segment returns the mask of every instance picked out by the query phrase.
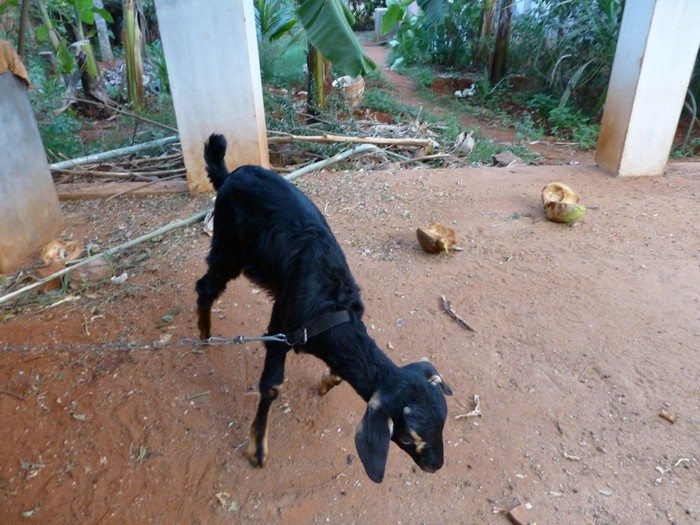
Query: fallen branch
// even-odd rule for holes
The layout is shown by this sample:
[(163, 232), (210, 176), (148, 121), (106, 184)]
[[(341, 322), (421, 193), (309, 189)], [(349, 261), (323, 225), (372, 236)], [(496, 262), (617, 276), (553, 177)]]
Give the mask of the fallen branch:
[(185, 167), (173, 170), (142, 171), (136, 172), (131, 171), (119, 172), (115, 172), (94, 170), (87, 170), (57, 169), (51, 170), (61, 174), (62, 174), (100, 178), (115, 178), (119, 179), (138, 178), (150, 181), (149, 177), (160, 177), (166, 175), (171, 175), (177, 173), (182, 174), (186, 172)]
[(151, 181), (135, 186), (131, 187), (127, 189), (110, 196), (105, 199), (105, 203), (115, 198), (143, 188), (149, 186), (177, 178), (181, 178), (183, 173), (186, 171), (184, 168), (181, 170), (172, 170), (178, 173), (167, 177), (161, 178), (157, 180)]
[(406, 164), (425, 161), (443, 159), (455, 158), (455, 156), (451, 154), (445, 153), (437, 153), (439, 154), (426, 155), (415, 158), (409, 158), (399, 163), (402, 164)]
[(448, 301), (444, 295), (440, 297), (444, 311), (454, 319), (465, 329), (472, 332), (476, 332), (468, 323), (453, 310), (450, 304), (449, 299)]
[(268, 144), (283, 143), (287, 143), (297, 141), (304, 141), (322, 143), (338, 143), (361, 144), (389, 145), (392, 146), (413, 146), (429, 148), (433, 147), (433, 141), (429, 139), (407, 138), (369, 137), (365, 137), (345, 136), (328, 134), (322, 135), (313, 135), (309, 136), (297, 135), (280, 136), (268, 138)]
[(341, 161), (349, 157), (356, 155), (369, 153), (384, 152), (379, 148), (370, 144), (366, 144), (347, 150), (325, 160), (313, 163), (294, 171), (283, 178), (291, 182), (304, 175), (310, 172), (322, 169), (330, 165)]
[(74, 159), (59, 162), (49, 165), (50, 169), (64, 169), (87, 164), (96, 163), (109, 159), (149, 149), (179, 142), (179, 136), (172, 136), (161, 139), (100, 153)]

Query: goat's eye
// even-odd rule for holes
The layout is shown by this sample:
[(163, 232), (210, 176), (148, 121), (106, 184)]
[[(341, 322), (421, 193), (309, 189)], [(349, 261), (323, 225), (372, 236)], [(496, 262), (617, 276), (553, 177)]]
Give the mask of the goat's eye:
[(403, 444), (408, 445), (413, 443), (413, 440), (409, 437), (403, 436), (399, 436), (399, 442), (400, 440)]

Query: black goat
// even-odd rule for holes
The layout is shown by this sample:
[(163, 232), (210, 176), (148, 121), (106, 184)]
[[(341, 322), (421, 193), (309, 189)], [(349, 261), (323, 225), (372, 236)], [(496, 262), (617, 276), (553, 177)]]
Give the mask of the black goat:
[(201, 339), (211, 337), (211, 307), (228, 282), (243, 273), (253, 282), (269, 291), (275, 300), (267, 333), (298, 334), (286, 341), (267, 341), (265, 362), (259, 384), (261, 398), (250, 430), (247, 457), (254, 466), (263, 467), (267, 456), (268, 412), (283, 380), (286, 355), (291, 348), (311, 354), (323, 360), (331, 371), (323, 377), (318, 391), (322, 395), (345, 379), (369, 405), (355, 436), (357, 452), (368, 475), (375, 482), (382, 482), (391, 439), (410, 455), (422, 470), (435, 473), (443, 464), (443, 446), (442, 433), (447, 414), (445, 395), (451, 395), (451, 389), (427, 360), (398, 367), (381, 351), (370, 337), (362, 320), (363, 310), (359, 288), (351, 274), (344, 255), (321, 212), (301, 191), (274, 172), (255, 166), (243, 166), (229, 174), (224, 162), (226, 142), (222, 135), (212, 135), (204, 149), (208, 175), (217, 193), (211, 250), (207, 258), (208, 272), (197, 282), (198, 304), (198, 325)]

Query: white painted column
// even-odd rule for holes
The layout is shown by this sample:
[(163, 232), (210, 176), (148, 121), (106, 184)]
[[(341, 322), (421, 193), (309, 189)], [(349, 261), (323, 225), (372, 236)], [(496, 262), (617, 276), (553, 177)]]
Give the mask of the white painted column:
[(700, 0), (636, 0), (626, 2), (596, 152), (596, 161), (600, 167), (622, 176), (659, 175), (663, 173), (669, 155), (700, 43)]
[(230, 170), (247, 163), (269, 166), (269, 162), (253, 3), (251, 0), (156, 0), (157, 15), (184, 158), (190, 190), (194, 192), (210, 191), (211, 187), (206, 175), (203, 157), (203, 144), (211, 133), (225, 134), (229, 145), (226, 158)]

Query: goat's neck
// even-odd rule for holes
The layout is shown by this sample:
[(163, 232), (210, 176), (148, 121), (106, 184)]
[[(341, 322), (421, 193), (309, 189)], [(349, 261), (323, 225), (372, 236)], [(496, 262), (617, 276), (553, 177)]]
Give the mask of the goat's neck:
[(367, 402), (377, 390), (381, 384), (392, 385), (399, 383), (401, 370), (382, 352), (368, 334), (364, 333), (361, 338), (350, 347), (338, 349), (320, 357), (328, 364), (332, 371), (352, 386), (357, 393)]

